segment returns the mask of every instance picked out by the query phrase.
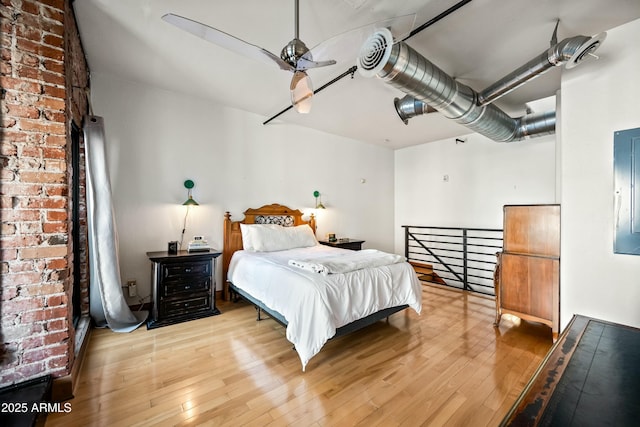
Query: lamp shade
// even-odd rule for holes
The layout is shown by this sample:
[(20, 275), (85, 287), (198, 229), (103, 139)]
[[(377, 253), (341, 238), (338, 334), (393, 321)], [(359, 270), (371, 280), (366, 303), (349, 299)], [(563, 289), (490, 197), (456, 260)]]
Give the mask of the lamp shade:
[(305, 71), (296, 71), (291, 81), (290, 89), (291, 99), (291, 103), (298, 113), (306, 114), (310, 112), (312, 103), (311, 100), (314, 93), (311, 80)]

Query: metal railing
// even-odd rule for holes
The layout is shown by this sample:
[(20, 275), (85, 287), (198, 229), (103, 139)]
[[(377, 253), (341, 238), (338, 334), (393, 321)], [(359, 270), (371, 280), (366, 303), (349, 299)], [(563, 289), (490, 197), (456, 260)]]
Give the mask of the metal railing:
[(495, 295), (493, 277), (496, 261), (496, 253), (502, 251), (503, 235), (503, 229), (457, 228), (452, 227), (410, 226), (404, 225), (405, 233), (405, 255), (408, 261), (418, 266), (431, 265), (434, 274), (419, 274), (421, 280), (488, 295)]

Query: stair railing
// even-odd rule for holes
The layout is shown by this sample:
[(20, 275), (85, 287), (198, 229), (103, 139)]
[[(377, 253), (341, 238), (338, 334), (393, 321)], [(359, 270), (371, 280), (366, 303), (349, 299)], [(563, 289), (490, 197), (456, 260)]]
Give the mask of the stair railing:
[(430, 265), (433, 271), (432, 275), (423, 274), (419, 276), (421, 280), (488, 295), (495, 295), (493, 277), (496, 264), (496, 253), (502, 251), (503, 229), (442, 227), (430, 226), (414, 226), (404, 225), (405, 233), (405, 256), (409, 262), (419, 265)]

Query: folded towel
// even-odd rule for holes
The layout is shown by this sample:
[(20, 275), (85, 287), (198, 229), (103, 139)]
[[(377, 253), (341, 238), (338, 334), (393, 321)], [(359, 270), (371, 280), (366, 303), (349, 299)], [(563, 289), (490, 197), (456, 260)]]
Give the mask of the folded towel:
[(295, 267), (311, 272), (325, 275), (330, 274), (340, 274), (363, 269), (383, 266), (403, 262), (405, 261), (404, 257), (372, 249), (365, 249), (367, 250), (346, 252), (339, 255), (320, 258), (293, 260), (289, 260), (288, 264)]

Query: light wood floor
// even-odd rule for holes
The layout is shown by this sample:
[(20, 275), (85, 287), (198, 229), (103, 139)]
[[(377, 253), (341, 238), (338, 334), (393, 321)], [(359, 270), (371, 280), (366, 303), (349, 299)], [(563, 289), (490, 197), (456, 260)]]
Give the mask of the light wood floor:
[(493, 327), (494, 303), (492, 299), (424, 285), (422, 316), (408, 309), (357, 333), (329, 341), (302, 373), (299, 359), (284, 335), (285, 330), (271, 319), (256, 322), (254, 309), (246, 303), (220, 302), (221, 315), (152, 330), (141, 328), (130, 334), (120, 334), (101, 329), (93, 332), (70, 414), (49, 414), (46, 426), (220, 425), (373, 426), (403, 425), (496, 426), (504, 416), (552, 344), (550, 328), (504, 315), (499, 331)]

